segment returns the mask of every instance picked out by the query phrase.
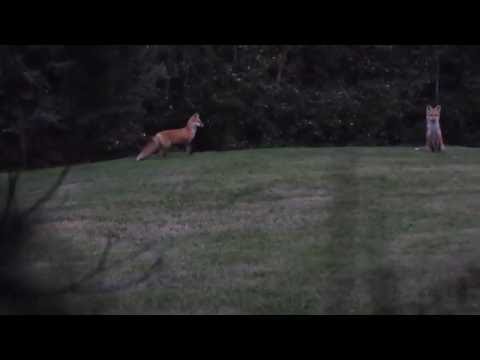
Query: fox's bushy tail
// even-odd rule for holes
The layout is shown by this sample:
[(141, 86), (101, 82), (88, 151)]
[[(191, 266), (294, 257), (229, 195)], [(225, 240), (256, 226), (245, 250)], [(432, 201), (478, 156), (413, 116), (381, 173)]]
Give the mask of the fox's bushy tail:
[(159, 146), (154, 140), (153, 137), (142, 150), (138, 155), (136, 159), (137, 161), (142, 160), (146, 158), (154, 153), (158, 150)]

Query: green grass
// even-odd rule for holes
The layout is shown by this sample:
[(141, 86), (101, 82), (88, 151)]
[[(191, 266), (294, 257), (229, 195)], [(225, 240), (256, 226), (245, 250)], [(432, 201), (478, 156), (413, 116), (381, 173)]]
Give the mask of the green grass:
[[(97, 266), (107, 243), (111, 242), (102, 272), (83, 283), (84, 291), (66, 296), (65, 300), (79, 313), (206, 314), (269, 314), (478, 313), (480, 309), (480, 222), (480, 152), (475, 149), (451, 147), (443, 154), (417, 152), (409, 147), (347, 147), (343, 148), (290, 148), (198, 153), (188, 156), (182, 153), (172, 153), (166, 159), (152, 158), (142, 162), (129, 158), (74, 167), (55, 196), (46, 206), (37, 223), (37, 236), (24, 251), (25, 266), (49, 287), (57, 287), (78, 279)], [(48, 169), (22, 174), (21, 197), (25, 204), (32, 202), (49, 186), (61, 169)], [(151, 275), (145, 281), (134, 283), (145, 271)], [(114, 287), (134, 281), (128, 286)]]

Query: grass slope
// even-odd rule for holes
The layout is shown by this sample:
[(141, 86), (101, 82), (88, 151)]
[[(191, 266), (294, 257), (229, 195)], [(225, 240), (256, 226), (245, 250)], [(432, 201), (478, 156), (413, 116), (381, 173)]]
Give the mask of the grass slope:
[[(84, 277), (79, 293), (66, 296), (64, 300), (78, 313), (209, 314), (282, 314), (479, 313), (480, 287), (480, 223), (480, 166), (478, 150), (451, 146), (444, 155), (416, 152), (408, 147), (289, 148), (197, 153), (191, 156), (174, 152), (165, 159), (153, 158), (137, 163), (133, 158), (76, 166), (37, 221), (37, 236), (24, 251), (25, 266), (46, 286), (57, 287)], [(59, 168), (24, 173), (21, 185), (23, 204), (33, 201), (50, 185)], [(99, 270), (89, 277), (91, 269)]]

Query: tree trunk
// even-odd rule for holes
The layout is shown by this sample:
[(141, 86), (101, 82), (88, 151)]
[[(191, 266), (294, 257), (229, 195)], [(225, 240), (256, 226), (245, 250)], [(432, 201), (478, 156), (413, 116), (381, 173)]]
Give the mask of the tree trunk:
[(435, 83), (435, 104), (438, 105), (439, 103), (439, 55), (438, 50), (435, 55), (436, 68)]
[(276, 80), (276, 84), (279, 85), (281, 81), (285, 63), (286, 63), (288, 51), (288, 46), (287, 46), (283, 48), (279, 56), (278, 65), (278, 70)]
[(165, 88), (166, 94), (166, 98), (168, 102), (170, 99), (170, 85), (174, 70), (174, 61), (173, 57), (174, 55), (174, 51), (171, 46), (170, 48), (169, 46), (167, 54), (167, 59), (165, 65), (166, 65), (167, 73), (166, 90)]
[(22, 165), (24, 169), (26, 169), (28, 165), (28, 144), (25, 127), (24, 124), (25, 119), (24, 121), (25, 112), (19, 107), (21, 110), (21, 118), (17, 119), (17, 131), (18, 133), (21, 156)]

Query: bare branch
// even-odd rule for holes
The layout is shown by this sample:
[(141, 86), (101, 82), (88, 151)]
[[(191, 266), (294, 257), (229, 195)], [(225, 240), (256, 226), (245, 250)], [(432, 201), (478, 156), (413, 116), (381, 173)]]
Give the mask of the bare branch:
[(47, 201), (50, 199), (61, 184), (66, 176), (70, 170), (70, 169), (69, 165), (63, 169), (61, 173), (57, 178), (57, 179), (50, 189), (39, 199), (38, 198), (37, 202), (24, 212), (24, 215), (27, 216), (31, 214)]

